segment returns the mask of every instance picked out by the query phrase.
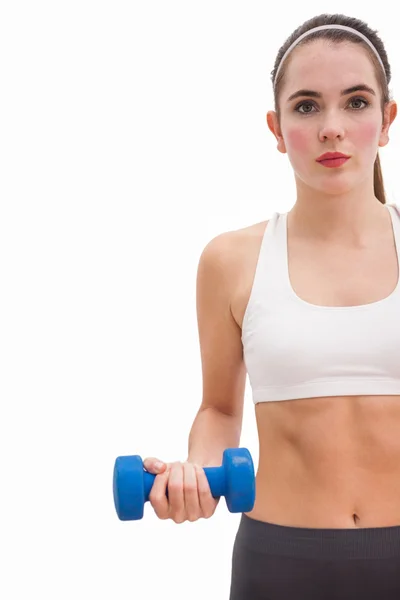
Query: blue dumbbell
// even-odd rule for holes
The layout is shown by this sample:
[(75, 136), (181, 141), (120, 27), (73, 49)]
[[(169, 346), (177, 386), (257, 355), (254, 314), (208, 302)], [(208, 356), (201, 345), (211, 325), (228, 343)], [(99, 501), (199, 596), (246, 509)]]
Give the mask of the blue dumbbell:
[[(223, 463), (221, 467), (208, 467), (204, 469), (210, 487), (211, 493), (214, 498), (225, 496), (227, 507), (230, 512), (248, 512), (253, 508), (255, 499), (255, 478), (253, 462), (249, 451), (244, 448), (225, 449), (223, 456)], [(143, 462), (140, 456), (121, 456), (116, 459), (113, 474), (113, 492), (115, 508), (119, 519), (123, 521), (142, 519), (144, 512), (144, 505), (149, 499), (150, 492), (156, 476), (146, 471), (143, 467)]]

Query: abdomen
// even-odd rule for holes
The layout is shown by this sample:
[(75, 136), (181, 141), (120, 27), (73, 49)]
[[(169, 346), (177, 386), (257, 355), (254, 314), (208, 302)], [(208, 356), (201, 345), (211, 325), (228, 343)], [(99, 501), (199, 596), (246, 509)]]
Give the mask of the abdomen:
[(256, 413), (260, 444), (259, 461), (256, 484), (256, 501), (254, 509), (249, 515), (261, 520), (289, 526), (334, 528), (391, 526), (400, 524), (400, 396), (384, 396), (315, 398), (291, 401), (260, 403), (256, 405)]

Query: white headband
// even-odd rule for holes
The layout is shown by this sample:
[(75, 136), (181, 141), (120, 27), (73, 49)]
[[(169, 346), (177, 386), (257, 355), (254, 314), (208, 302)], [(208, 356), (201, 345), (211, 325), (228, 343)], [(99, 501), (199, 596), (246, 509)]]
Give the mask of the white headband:
[(274, 88), (280, 70), (287, 56), (300, 41), (315, 31), (319, 31), (327, 29), (337, 29), (346, 30), (351, 32), (357, 35), (365, 41), (371, 48), (373, 50), (379, 61), (386, 78), (386, 74), (384, 66), (382, 61), (376, 49), (373, 45), (368, 38), (358, 31), (350, 27), (337, 24), (329, 24), (316, 27), (304, 33), (298, 38), (292, 44), (285, 53), (280, 62), (274, 81)]

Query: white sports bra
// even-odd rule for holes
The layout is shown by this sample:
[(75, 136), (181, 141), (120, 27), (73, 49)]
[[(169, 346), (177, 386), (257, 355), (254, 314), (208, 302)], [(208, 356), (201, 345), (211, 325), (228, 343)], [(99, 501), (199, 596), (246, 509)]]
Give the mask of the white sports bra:
[[(250, 297), (245, 311), (242, 328), (242, 338), (244, 358), (251, 387), (254, 403), (327, 396), (370, 395), (400, 395), (400, 278), (394, 291), (385, 299), (365, 305), (341, 307), (333, 307), (313, 305), (299, 298), (291, 286), (289, 278), (287, 246), (287, 213), (274, 213), (267, 225), (262, 240)], [(398, 259), (400, 248), (400, 209), (394, 205), (386, 205), (391, 215)]]

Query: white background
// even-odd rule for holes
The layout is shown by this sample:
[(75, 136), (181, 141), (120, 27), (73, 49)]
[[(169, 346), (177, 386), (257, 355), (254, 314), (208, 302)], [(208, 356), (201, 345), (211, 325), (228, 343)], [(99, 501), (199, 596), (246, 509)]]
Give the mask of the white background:
[[(132, 2), (78, 0), (67, 2), (3, 2), (0, 10), (1, 100), (0, 292), (1, 495), (1, 597), (5, 600), (178, 599), (228, 599), (232, 546), (241, 515), (230, 514), (223, 499), (212, 519), (179, 525), (157, 519), (147, 503), (143, 521), (124, 523), (117, 520), (112, 497), (112, 469), (117, 455), (157, 456), (166, 461), (186, 459), (188, 434), (201, 400), (202, 385), (195, 302), (196, 271), (201, 250), (215, 235), (269, 218), (273, 212), (289, 210), (294, 202), (294, 178), (287, 156), (279, 153), (264, 116), (273, 107), (270, 75), (279, 47), (298, 25), (322, 11), (320, 2), (297, 5), (288, 3), (204, 1)], [(378, 4), (336, 2), (333, 10), (366, 20), (384, 39), (393, 70), (392, 89), (396, 99), (399, 79), (398, 22)], [(389, 202), (400, 201), (398, 184), (399, 128), (395, 120), (389, 145), (379, 150)], [(241, 446), (249, 448), (257, 468), (258, 442), (250, 391), (247, 387)]]

